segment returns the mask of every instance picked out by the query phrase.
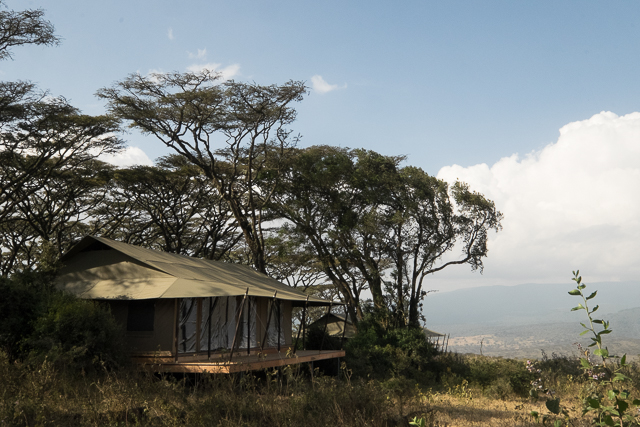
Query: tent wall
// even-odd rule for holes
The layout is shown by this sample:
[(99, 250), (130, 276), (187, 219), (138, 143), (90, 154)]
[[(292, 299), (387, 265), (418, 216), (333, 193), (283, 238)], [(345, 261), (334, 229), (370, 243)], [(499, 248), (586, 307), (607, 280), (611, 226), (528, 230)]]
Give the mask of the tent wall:
[(134, 311), (139, 301), (106, 301), (105, 304), (108, 304), (115, 319), (122, 326), (125, 337), (125, 343), (128, 349), (133, 352), (173, 351), (174, 304), (174, 300), (164, 299), (157, 299), (155, 300), (146, 300), (147, 304), (151, 304), (153, 308), (153, 330), (128, 330), (131, 319), (135, 315)]
[[(274, 305), (272, 298), (249, 297), (245, 300), (241, 297), (225, 297), (185, 298), (179, 299), (178, 307), (178, 354), (217, 352), (221, 351), (228, 352), (234, 343), (235, 332), (235, 351), (241, 352), (246, 351), (248, 346), (252, 351), (261, 348), (267, 326), (269, 330), (264, 348), (278, 348), (278, 327), (280, 331), (280, 347), (291, 345), (292, 341), (291, 320), (292, 305), (289, 301), (276, 300)], [(272, 319), (267, 321), (270, 313)], [(278, 322), (278, 312), (281, 316)]]

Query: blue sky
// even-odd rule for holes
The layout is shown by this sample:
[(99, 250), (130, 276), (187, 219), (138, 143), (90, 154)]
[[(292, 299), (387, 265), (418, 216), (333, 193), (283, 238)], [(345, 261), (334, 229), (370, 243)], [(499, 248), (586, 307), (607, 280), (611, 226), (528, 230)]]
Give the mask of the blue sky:
[[(406, 154), (410, 163), (449, 180), (461, 177), (502, 203), (503, 212), (541, 218), (548, 213), (550, 224), (563, 223), (553, 216), (560, 212), (571, 219), (570, 208), (559, 202), (568, 196), (562, 193), (545, 202), (546, 195), (535, 189), (535, 180), (528, 180), (534, 207), (524, 204), (511, 211), (520, 190), (506, 194), (500, 180), (512, 182), (534, 170), (547, 177), (575, 156), (564, 153), (583, 149), (573, 140), (595, 125), (624, 130), (593, 143), (599, 148), (613, 146), (614, 159), (602, 167), (603, 177), (620, 168), (618, 163), (638, 155), (632, 143), (624, 150), (611, 141), (634, 141), (640, 134), (640, 124), (623, 118), (640, 109), (640, 2), (552, 1), (449, 1), (361, 2), (157, 1), (137, 0), (100, 2), (72, 0), (6, 0), (9, 9), (42, 8), (63, 40), (59, 47), (26, 47), (14, 49), (14, 60), (0, 63), (1, 80), (32, 80), (55, 95), (63, 95), (88, 114), (103, 113), (103, 103), (93, 96), (96, 91), (134, 72), (179, 71), (205, 66), (216, 67), (238, 80), (269, 84), (304, 79), (311, 92), (297, 107), (298, 117), (292, 128), (303, 135), (302, 145), (326, 144), (372, 149), (389, 155)], [(509, 225), (491, 245), (500, 254), (500, 238), (513, 237), (493, 265), (491, 252), (483, 279), (466, 271), (442, 278), (455, 287), (492, 283), (559, 280), (578, 267), (570, 264), (597, 260), (568, 257), (554, 274), (527, 273), (504, 275), (513, 261), (505, 254), (532, 237), (508, 234), (537, 222), (523, 219), (518, 226)], [(611, 222), (608, 211), (568, 236), (553, 234), (538, 249), (563, 241), (566, 253), (577, 238), (597, 226), (622, 227), (621, 219)], [(168, 152), (156, 141), (132, 134), (126, 137), (152, 159)], [(512, 158), (511, 175), (479, 173), (478, 164), (490, 171), (504, 159)], [(609, 186), (625, 190), (619, 197), (635, 198), (636, 181), (612, 181)], [(600, 279), (610, 278), (621, 266), (594, 265)], [(583, 123), (570, 129), (563, 144), (559, 130), (571, 123)], [(550, 187), (568, 187), (559, 175)], [(567, 156), (544, 163), (550, 152)], [(640, 225), (625, 223), (640, 237)], [(592, 194), (578, 183), (577, 193)], [(619, 280), (639, 271), (630, 268)], [(629, 239), (629, 251), (640, 250)], [(614, 116), (597, 116), (602, 111), (613, 112)], [(583, 243), (602, 247), (603, 241)], [(543, 269), (547, 262), (543, 256), (538, 260)], [(574, 148), (546, 150), (550, 146)], [(530, 248), (533, 257), (541, 254)], [(589, 121), (594, 115), (603, 119)]]

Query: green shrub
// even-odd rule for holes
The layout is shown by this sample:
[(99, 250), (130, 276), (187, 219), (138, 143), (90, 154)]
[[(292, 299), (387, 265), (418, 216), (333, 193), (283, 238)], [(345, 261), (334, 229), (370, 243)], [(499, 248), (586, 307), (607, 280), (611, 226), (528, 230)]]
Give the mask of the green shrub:
[(308, 328), (305, 346), (309, 350), (338, 350), (342, 348), (342, 341), (341, 337), (332, 337), (327, 333), (322, 325), (315, 325), (312, 327)]
[(524, 362), (512, 359), (493, 358), (482, 356), (471, 356), (466, 359), (470, 369), (467, 378), (471, 384), (481, 387), (483, 391), (487, 391), (491, 394), (502, 399), (506, 398), (506, 394), (513, 393), (519, 396), (526, 397), (531, 387), (531, 383), (535, 378), (535, 374), (528, 371)]
[(414, 379), (422, 382), (427, 381), (433, 377), (429, 370), (436, 352), (432, 344), (428, 342), (421, 328), (396, 328), (385, 329), (378, 323), (368, 318), (358, 323), (358, 333), (345, 344), (347, 365), (353, 372), (355, 376), (366, 378), (384, 379), (401, 376)]
[(54, 292), (51, 283), (51, 275), (32, 272), (26, 272), (13, 275), (11, 278), (0, 278), (0, 320), (0, 350), (5, 352), (10, 361), (24, 356), (24, 339), (32, 334), (34, 323), (38, 317), (46, 312), (51, 296)]
[(122, 338), (122, 330), (110, 313), (107, 308), (94, 301), (81, 300), (70, 294), (58, 293), (51, 301), (47, 313), (37, 318), (34, 324), (34, 330), (28, 341), (31, 351), (31, 357), (39, 360), (45, 357), (57, 364), (74, 368), (86, 369), (101, 366), (112, 368), (122, 365), (127, 361)]

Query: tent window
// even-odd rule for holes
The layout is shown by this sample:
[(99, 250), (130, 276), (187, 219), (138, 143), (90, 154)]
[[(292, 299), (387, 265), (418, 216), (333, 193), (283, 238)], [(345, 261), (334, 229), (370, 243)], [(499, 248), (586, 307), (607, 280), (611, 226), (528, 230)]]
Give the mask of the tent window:
[(154, 331), (155, 300), (138, 300), (138, 301), (129, 301), (127, 320), (127, 331)]

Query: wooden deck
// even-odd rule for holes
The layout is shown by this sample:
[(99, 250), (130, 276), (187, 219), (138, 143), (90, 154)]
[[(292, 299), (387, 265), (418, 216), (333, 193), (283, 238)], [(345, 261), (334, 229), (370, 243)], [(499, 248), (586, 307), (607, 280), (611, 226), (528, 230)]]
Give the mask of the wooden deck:
[(177, 361), (169, 354), (163, 354), (139, 356), (133, 356), (131, 360), (140, 365), (142, 369), (152, 372), (183, 373), (226, 373), (243, 372), (251, 370), (258, 370), (295, 364), (307, 363), (321, 360), (344, 357), (345, 350), (300, 350), (295, 354), (285, 351), (248, 354), (236, 353), (229, 362), (229, 354), (216, 354), (209, 358), (205, 355), (180, 355)]

